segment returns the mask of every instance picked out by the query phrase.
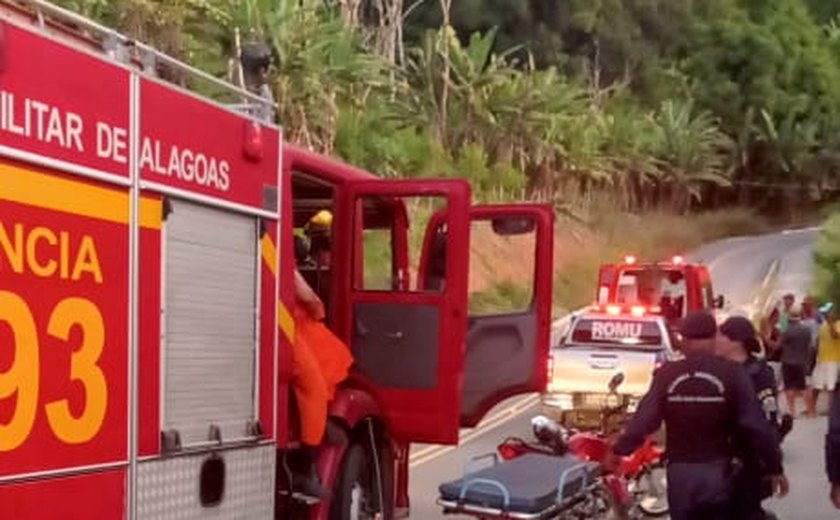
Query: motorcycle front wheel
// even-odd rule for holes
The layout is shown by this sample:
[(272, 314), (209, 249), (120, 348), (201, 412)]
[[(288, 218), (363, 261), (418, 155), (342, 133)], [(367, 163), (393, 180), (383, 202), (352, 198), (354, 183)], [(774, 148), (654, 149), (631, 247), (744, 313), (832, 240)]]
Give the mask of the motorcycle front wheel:
[(636, 503), (638, 507), (645, 515), (653, 517), (659, 517), (667, 515), (669, 511), (667, 492), (667, 485), (666, 470), (662, 465), (649, 468), (638, 476), (633, 483), (633, 491), (636, 498)]

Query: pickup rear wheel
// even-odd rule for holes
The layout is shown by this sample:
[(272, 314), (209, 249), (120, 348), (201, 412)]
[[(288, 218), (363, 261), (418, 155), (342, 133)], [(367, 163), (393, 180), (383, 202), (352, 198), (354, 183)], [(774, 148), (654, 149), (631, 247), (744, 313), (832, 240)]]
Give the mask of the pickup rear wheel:
[[(362, 444), (354, 443), (349, 447), (344, 456), (338, 481), (334, 492), (330, 516), (331, 520), (389, 520), (393, 517), (391, 509), (393, 502), (393, 457), (389, 448), (380, 445), (378, 452), (379, 480), (377, 480), (376, 464), (369, 449)], [(380, 506), (380, 495), (384, 506)]]

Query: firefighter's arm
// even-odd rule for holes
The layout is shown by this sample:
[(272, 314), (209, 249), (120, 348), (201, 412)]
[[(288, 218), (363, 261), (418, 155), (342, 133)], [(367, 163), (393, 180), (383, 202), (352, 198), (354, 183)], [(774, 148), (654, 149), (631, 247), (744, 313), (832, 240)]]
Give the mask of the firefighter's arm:
[(325, 312), (323, 303), (316, 293), (314, 292), (297, 269), (294, 270), (295, 279), (295, 294), (298, 301), (305, 307), (312, 318), (316, 320), (323, 320), (325, 316)]
[(623, 433), (614, 445), (613, 451), (616, 455), (625, 456), (629, 455), (641, 446), (646, 438), (660, 427), (663, 419), (663, 402), (665, 394), (665, 387), (659, 372), (654, 377), (650, 389), (640, 402), (636, 412)]

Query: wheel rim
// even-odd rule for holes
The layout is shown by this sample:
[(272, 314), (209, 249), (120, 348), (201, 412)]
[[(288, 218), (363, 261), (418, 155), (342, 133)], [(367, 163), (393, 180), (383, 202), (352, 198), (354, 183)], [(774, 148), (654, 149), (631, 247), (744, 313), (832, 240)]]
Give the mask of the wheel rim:
[(646, 512), (652, 514), (663, 514), (668, 511), (667, 492), (667, 478), (664, 470), (653, 470), (645, 473), (644, 478), (644, 484), (639, 486), (641, 497), (639, 504), (640, 508)]

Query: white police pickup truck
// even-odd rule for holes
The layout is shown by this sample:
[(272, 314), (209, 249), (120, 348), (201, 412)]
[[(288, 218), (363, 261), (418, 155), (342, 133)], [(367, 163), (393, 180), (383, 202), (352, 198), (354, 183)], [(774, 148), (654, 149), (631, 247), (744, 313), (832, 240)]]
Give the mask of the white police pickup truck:
[(626, 377), (620, 389), (620, 397), (628, 402), (628, 411), (633, 412), (640, 399), (648, 390), (655, 370), (666, 361), (679, 356), (674, 347), (674, 338), (662, 316), (647, 312), (646, 307), (607, 305), (602, 307), (588, 309), (574, 316), (565, 333), (551, 350), (547, 390), (541, 397), (542, 413), (559, 421), (567, 427), (585, 428), (597, 426), (605, 399), (608, 382), (619, 371)]

